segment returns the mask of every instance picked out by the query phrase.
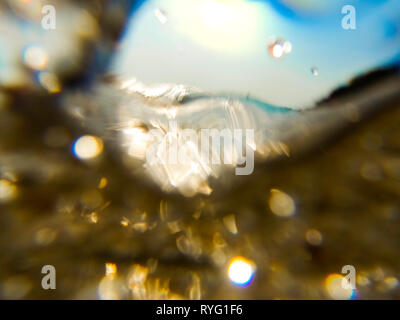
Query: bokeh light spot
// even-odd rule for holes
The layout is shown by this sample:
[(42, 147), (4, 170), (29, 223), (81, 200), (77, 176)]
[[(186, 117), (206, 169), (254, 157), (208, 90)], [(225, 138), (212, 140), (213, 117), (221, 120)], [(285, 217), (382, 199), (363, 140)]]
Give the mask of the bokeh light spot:
[(289, 217), (295, 214), (295, 204), (292, 198), (287, 194), (277, 189), (271, 189), (271, 192), (269, 200), (269, 206), (272, 212), (276, 215), (282, 217)]
[(228, 275), (231, 281), (235, 284), (241, 286), (245, 286), (249, 284), (254, 276), (255, 268), (254, 262), (245, 258), (241, 257), (236, 257), (231, 260), (228, 270)]
[(47, 53), (42, 47), (38, 46), (29, 46), (24, 50), (23, 55), (23, 60), (26, 66), (32, 69), (37, 70), (43, 70), (47, 67), (48, 61), (48, 55)]
[(353, 298), (354, 291), (351, 287), (347, 288), (345, 288), (342, 284), (342, 283), (345, 278), (343, 275), (334, 273), (327, 276), (325, 280), (325, 288), (328, 293), (330, 297), (336, 300), (349, 300)]
[(5, 202), (13, 200), (17, 195), (17, 188), (13, 182), (6, 180), (2, 179), (4, 180), (0, 180), (0, 203), (3, 202)]
[(76, 140), (73, 146), (73, 152), (76, 157), (80, 159), (89, 159), (94, 158), (101, 154), (103, 150), (103, 142), (100, 138), (86, 135), (81, 137)]

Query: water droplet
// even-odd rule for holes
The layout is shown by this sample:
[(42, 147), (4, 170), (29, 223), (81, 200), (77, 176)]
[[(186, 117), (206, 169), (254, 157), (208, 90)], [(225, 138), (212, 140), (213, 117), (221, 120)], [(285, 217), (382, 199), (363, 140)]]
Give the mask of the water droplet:
[(284, 54), (283, 45), (281, 42), (275, 41), (277, 42), (275, 42), (269, 46), (269, 51), (272, 57), (277, 58), (281, 58), (283, 55)]
[(285, 41), (283, 45), (283, 50), (285, 54), (287, 54), (291, 53), (292, 49), (292, 45), (291, 42), (287, 41)]
[(270, 43), (268, 47), (270, 55), (275, 58), (280, 58), (287, 54), (290, 54), (292, 50), (292, 44), (288, 41), (284, 41), (280, 39), (276, 40), (274, 40), (274, 41)]
[(168, 19), (164, 11), (159, 8), (157, 8), (154, 12), (154, 14), (158, 21), (162, 24), (164, 24), (168, 22)]

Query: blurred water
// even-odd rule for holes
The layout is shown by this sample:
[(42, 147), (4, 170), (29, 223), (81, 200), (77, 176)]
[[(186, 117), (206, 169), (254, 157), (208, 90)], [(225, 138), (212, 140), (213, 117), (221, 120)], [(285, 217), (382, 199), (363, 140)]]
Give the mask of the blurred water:
[[(400, 262), (398, 254), (399, 193), (400, 187), (399, 98), (400, 78), (394, 74), (374, 78), (366, 85), (357, 85), (312, 109), (299, 112), (277, 107), (267, 102), (236, 94), (211, 94), (184, 83), (177, 85), (142, 84), (108, 76), (101, 78), (101, 68), (92, 68), (96, 56), (90, 44), (94, 44), (101, 56), (108, 57), (110, 47), (119, 52), (114, 39), (118, 36), (128, 1), (62, 1), (56, 4), (71, 37), (63, 47), (64, 27), (52, 35), (55, 48), (45, 45), (46, 32), (32, 47), (18, 20), (0, 3), (1, 25), (7, 21), (6, 33), (1, 29), (0, 71), (24, 76), (3, 77), (0, 92), (0, 297), (7, 299), (41, 298), (76, 299), (114, 298), (119, 299), (166, 298), (200, 299), (329, 299), (338, 297), (363, 299), (400, 298)], [(209, 177), (209, 188), (191, 188), (201, 193), (189, 198), (168, 194), (149, 181), (142, 161), (130, 155), (124, 144), (124, 130), (141, 139), (149, 128), (163, 124), (174, 118), (184, 128), (253, 128), (260, 159), (252, 176), (238, 177), (221, 170), (218, 179)], [(333, 1), (268, 1), (277, 20), (299, 27), (330, 24), (328, 5)], [(294, 39), (286, 37), (272, 41), (278, 45), (273, 52), (279, 59), (272, 57), (266, 41), (262, 44), (263, 56), (281, 68), (297, 54), (296, 41), (306, 40), (314, 47), (319, 47), (318, 38)], [(357, 290), (351, 295), (340, 290), (333, 280), (340, 280), (341, 266), (351, 263), (357, 268)], [(72, 85), (54, 64), (70, 70), (68, 61), (76, 64), (75, 77), (85, 82), (87, 74), (98, 76), (91, 86)], [(57, 290), (43, 290), (41, 267), (49, 263), (57, 268)], [(300, 78), (311, 77), (317, 83), (327, 75), (324, 67), (314, 61), (307, 61)], [(78, 16), (71, 14), (61, 3), (78, 13), (94, 28), (74, 29)], [(167, 10), (159, 9), (155, 18), (163, 28), (171, 18)], [(368, 61), (379, 62), (384, 51), (374, 37), (370, 47), (378, 48), (377, 54)], [(204, 70), (210, 83), (221, 80), (218, 70)], [(190, 74), (203, 62), (196, 60), (194, 64), (173, 70)], [(86, 58), (83, 63), (70, 51), (71, 47)], [(333, 48), (328, 57), (341, 56), (340, 50)], [(385, 28), (388, 35), (396, 36), (396, 28)], [(54, 48), (63, 49), (60, 56), (50, 54)], [(373, 122), (359, 125), (371, 113)], [(156, 50), (151, 58), (161, 58), (163, 51)], [(371, 0), (356, 5), (373, 8)], [(7, 4), (28, 4), (24, 1), (9, 0)], [(342, 140), (336, 136), (351, 128)], [(151, 69), (154, 65), (144, 62), (143, 69)], [(327, 58), (322, 49), (314, 55)], [(289, 40), (293, 50), (283, 49)], [(244, 281), (251, 281), (246, 288), (241, 287)], [(377, 110), (390, 112), (377, 116)], [(381, 5), (395, 2), (374, 1)], [(278, 72), (273, 79), (285, 76)], [(229, 58), (226, 67), (233, 68)], [(256, 74), (263, 64), (253, 69)], [(326, 143), (334, 137), (334, 145)], [(155, 176), (157, 182), (165, 176)]]
[[(313, 106), (340, 86), (344, 86), (351, 80), (374, 69), (398, 63), (400, 51), (400, 4), (397, 0), (381, 1), (350, 1), (338, 0), (326, 2), (316, 1), (270, 1), (150, 0), (145, 2), (134, 11), (125, 31), (119, 50), (114, 58), (112, 71), (119, 75), (136, 78), (149, 86), (158, 83), (184, 84), (214, 93), (228, 93), (252, 97), (273, 105), (301, 109)], [(342, 8), (346, 5), (353, 5), (355, 10), (356, 30), (345, 30), (342, 26)], [(286, 55), (279, 47), (274, 48), (276, 56), (267, 49), (275, 41), (286, 42), (290, 47)], [(309, 73), (312, 68), (318, 68), (318, 77)]]

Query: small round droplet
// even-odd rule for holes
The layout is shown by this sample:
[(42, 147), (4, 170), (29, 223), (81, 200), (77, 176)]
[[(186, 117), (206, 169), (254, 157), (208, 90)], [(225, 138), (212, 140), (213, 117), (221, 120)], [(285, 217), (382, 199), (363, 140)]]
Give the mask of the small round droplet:
[(166, 14), (162, 9), (158, 8), (154, 11), (154, 14), (158, 21), (162, 24), (164, 24), (168, 22), (168, 19)]
[(276, 40), (270, 43), (268, 47), (270, 55), (273, 57), (278, 59), (282, 57), (287, 54), (290, 54), (292, 50), (292, 44), (288, 41), (284, 41), (280, 39), (278, 40)]
[(290, 54), (292, 50), (292, 46), (291, 42), (287, 41), (286, 40), (283, 44), (283, 50), (285, 54)]
[(275, 42), (269, 46), (269, 51), (272, 57), (277, 58), (281, 58), (283, 56), (284, 52), (282, 43), (278, 42)]
[(319, 75), (319, 71), (317, 67), (313, 66), (311, 69), (311, 72), (313, 76), (318, 76)]

